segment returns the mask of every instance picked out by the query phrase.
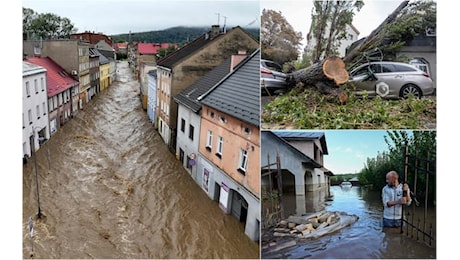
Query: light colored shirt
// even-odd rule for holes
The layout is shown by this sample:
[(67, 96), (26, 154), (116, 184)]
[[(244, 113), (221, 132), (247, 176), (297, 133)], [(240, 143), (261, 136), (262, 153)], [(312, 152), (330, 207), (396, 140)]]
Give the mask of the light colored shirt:
[[(390, 219), (401, 219), (402, 215), (402, 204), (397, 204), (391, 207), (390, 208), (387, 204), (388, 201), (396, 201), (402, 198), (403, 196), (403, 184), (399, 183), (398, 186), (392, 186), (386, 185), (382, 190), (382, 200), (384, 207), (383, 214), (383, 218)], [(406, 204), (406, 205), (410, 205), (411, 204), (411, 200), (409, 200)]]

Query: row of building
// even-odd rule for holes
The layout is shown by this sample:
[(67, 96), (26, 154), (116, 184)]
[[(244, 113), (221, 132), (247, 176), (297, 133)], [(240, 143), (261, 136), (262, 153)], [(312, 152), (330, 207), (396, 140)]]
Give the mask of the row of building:
[[(260, 154), (266, 154), (274, 158), (281, 153), (283, 186), (285, 190), (292, 189), (296, 195), (305, 195), (307, 191), (328, 190), (329, 177), (332, 173), (323, 167), (323, 157), (327, 152), (324, 134), (305, 136), (305, 133), (284, 135), (280, 132), (260, 131), (260, 42), (240, 27), (223, 31), (217, 26), (212, 26), (211, 30), (181, 47), (159, 60), (157, 53), (160, 48), (167, 48), (171, 44), (128, 43), (122, 49), (127, 52), (128, 61), (139, 83), (141, 105), (164, 142), (175, 155), (190, 176), (212, 200), (217, 201), (224, 212), (234, 216), (245, 224), (245, 234), (253, 240), (259, 240), (261, 219), (261, 189), (267, 190), (278, 176), (260, 166), (271, 162)], [(106, 39), (85, 32), (66, 40), (24, 41), (23, 151), (26, 158), (65, 123), (115, 80), (117, 46)]]

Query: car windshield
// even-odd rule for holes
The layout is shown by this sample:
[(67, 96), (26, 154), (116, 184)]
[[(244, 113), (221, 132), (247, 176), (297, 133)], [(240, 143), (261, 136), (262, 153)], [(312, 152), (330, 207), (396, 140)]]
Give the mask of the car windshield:
[(269, 69), (273, 71), (283, 72), (282, 71), (282, 69), (280, 65), (276, 63), (269, 61), (263, 61), (262, 63), (264, 67)]

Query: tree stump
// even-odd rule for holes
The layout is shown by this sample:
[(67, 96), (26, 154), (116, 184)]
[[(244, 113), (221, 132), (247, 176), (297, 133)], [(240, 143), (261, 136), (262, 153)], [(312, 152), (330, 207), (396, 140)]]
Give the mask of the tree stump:
[(342, 103), (346, 101), (347, 97), (346, 93), (338, 88), (338, 86), (348, 81), (349, 75), (345, 67), (345, 64), (341, 58), (337, 56), (331, 56), (306, 68), (287, 74), (287, 81), (289, 88), (293, 88), (299, 83), (303, 83), (305, 87), (316, 87), (322, 94), (331, 94), (338, 97)]

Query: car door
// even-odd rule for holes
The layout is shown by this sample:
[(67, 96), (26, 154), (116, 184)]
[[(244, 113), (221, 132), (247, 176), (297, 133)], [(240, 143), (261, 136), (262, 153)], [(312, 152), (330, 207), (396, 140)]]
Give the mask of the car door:
[(381, 65), (381, 71), (378, 75), (377, 73), (378, 80), (377, 85), (380, 81), (386, 83), (389, 87), (389, 91), (387, 95), (390, 96), (399, 96), (399, 91), (404, 81), (404, 74), (396, 69), (396, 67), (392, 64), (388, 63), (384, 63), (382, 64)]

